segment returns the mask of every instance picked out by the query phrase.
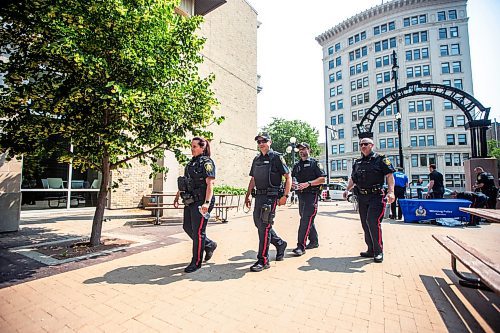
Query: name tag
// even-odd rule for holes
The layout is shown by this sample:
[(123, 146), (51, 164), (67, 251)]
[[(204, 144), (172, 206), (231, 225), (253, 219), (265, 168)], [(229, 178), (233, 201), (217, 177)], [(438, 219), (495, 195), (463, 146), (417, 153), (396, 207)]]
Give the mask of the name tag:
[(271, 162), (269, 161), (264, 161), (264, 164), (269, 164)]
[(309, 167), (311, 165), (309, 164), (304, 164), (304, 167)]

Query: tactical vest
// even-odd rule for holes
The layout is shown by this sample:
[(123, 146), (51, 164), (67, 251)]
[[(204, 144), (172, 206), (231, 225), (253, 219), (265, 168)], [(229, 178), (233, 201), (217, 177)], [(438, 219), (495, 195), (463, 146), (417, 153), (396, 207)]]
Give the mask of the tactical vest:
[(204, 156), (199, 157), (194, 160), (188, 163), (185, 168), (185, 176), (193, 180), (193, 186), (195, 191), (200, 189), (204, 191), (207, 187), (205, 178), (204, 173), (204, 165), (208, 157)]
[(382, 186), (384, 183), (384, 174), (381, 168), (381, 163), (377, 163), (380, 158), (384, 157), (375, 152), (370, 158), (361, 158), (355, 161), (352, 174), (353, 182), (360, 188), (364, 189), (368, 189), (372, 188), (376, 186)]
[(253, 175), (255, 182), (255, 186), (258, 190), (262, 190), (279, 188), (281, 184), (281, 175), (277, 171), (275, 167), (273, 169), (273, 159), (278, 157), (277, 155), (273, 154), (269, 156), (269, 160), (257, 157), (254, 163)]

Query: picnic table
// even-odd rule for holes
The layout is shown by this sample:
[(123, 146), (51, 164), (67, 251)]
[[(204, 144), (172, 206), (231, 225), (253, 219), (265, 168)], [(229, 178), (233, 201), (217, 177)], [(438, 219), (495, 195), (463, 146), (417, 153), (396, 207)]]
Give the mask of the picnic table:
[(154, 224), (157, 225), (161, 224), (160, 221), (160, 211), (167, 209), (181, 209), (185, 206), (180, 202), (178, 208), (175, 207), (173, 203), (173, 198), (171, 203), (163, 203), (163, 198), (167, 198), (170, 197), (175, 198), (176, 194), (153, 193), (143, 197), (147, 198), (151, 198), (153, 202), (149, 205), (144, 205), (144, 209), (148, 210), (152, 210), (155, 214), (156, 218)]
[(489, 221), (490, 222), (496, 223), (500, 223), (500, 211), (498, 210), (493, 209), (477, 208), (459, 207), (460, 211), (483, 218)]

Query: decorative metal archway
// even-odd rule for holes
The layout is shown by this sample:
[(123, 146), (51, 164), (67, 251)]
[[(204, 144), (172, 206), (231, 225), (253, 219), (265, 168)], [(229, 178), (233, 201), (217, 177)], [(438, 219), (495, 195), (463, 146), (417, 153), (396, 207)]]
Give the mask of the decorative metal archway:
[(486, 108), (472, 96), (463, 90), (452, 87), (439, 84), (427, 83), (421, 83), (419, 80), (414, 82), (410, 82), (405, 86), (382, 97), (371, 106), (357, 126), (360, 138), (368, 137), (373, 138), (372, 128), (377, 117), (384, 111), (386, 107), (399, 100), (406, 97), (420, 95), (431, 95), (440, 97), (454, 103), (458, 108), (462, 110), (467, 120), (464, 128), (470, 130), (472, 157), (487, 157), (487, 148), (486, 131), (491, 124), (489, 117), (490, 108)]

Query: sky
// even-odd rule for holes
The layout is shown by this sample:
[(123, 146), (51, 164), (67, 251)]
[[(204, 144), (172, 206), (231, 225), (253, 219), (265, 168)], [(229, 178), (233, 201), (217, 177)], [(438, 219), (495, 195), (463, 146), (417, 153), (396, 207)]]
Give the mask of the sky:
[[(257, 122), (259, 127), (266, 125), (275, 117), (291, 120), (299, 119), (308, 123), (320, 131), (320, 141), (324, 141), (324, 106), (322, 60), (322, 47), (316, 42), (315, 37), (348, 18), (370, 8), (381, 4), (382, 0), (310, 0), (306, 1), (294, 0), (247, 0), (258, 13), (258, 20), (262, 23), (258, 31), (257, 51), (258, 73), (261, 77), (261, 85), (263, 89), (258, 95), (258, 111)], [(500, 61), (500, 39), (496, 34), (500, 32), (500, 0), (469, 0), (467, 7), (469, 19), (469, 40), (471, 51), (474, 97), (486, 107), (491, 107), (490, 119), (500, 121)]]

